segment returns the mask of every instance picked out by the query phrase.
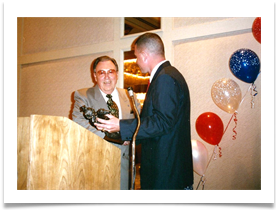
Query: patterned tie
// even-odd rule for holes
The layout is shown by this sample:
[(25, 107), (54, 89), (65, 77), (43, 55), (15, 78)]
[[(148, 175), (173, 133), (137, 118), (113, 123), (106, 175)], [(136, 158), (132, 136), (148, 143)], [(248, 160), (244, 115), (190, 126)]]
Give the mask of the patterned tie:
[(112, 96), (111, 94), (107, 94), (106, 96), (108, 99), (107, 104), (110, 111), (112, 115), (118, 118), (119, 118), (119, 110), (117, 104), (112, 100)]

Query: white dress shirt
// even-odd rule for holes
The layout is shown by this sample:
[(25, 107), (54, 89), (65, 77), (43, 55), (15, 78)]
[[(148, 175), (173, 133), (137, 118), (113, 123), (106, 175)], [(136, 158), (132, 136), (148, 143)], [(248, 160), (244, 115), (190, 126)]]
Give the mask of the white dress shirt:
[(168, 60), (164, 60), (162, 61), (155, 66), (152, 71), (150, 77), (149, 82), (150, 80), (150, 84), (154, 76), (160, 65), (161, 65)]

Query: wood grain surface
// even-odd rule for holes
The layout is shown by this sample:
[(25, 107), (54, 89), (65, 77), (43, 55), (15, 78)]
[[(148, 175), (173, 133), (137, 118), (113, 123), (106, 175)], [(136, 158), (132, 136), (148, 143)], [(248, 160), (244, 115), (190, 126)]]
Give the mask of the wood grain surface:
[(17, 189), (20, 190), (26, 190), (27, 188), (27, 177), (29, 154), (29, 149), (30, 143), (29, 145), (30, 139), (30, 117), (21, 117), (17, 119), (17, 181)]
[(121, 153), (120, 149), (72, 121), (64, 117), (49, 116), (35, 115), (31, 115), (30, 122), (30, 153), (29, 166), (27, 176), (27, 189), (34, 190), (107, 190), (120, 189), (120, 177)]

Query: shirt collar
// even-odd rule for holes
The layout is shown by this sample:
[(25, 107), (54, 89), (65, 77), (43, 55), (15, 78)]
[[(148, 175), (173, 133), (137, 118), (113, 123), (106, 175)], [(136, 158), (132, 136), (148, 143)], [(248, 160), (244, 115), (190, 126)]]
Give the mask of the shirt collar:
[[(112, 100), (115, 100), (115, 98), (118, 98), (118, 92), (116, 88), (115, 88), (111, 94), (112, 96)], [(105, 96), (108, 94), (104, 93), (101, 89), (99, 89), (102, 95), (106, 102), (108, 101), (108, 98)]]
[(164, 60), (162, 61), (155, 66), (152, 71), (150, 77), (149, 81), (151, 82), (154, 76), (160, 65), (161, 65), (167, 61), (168, 60)]

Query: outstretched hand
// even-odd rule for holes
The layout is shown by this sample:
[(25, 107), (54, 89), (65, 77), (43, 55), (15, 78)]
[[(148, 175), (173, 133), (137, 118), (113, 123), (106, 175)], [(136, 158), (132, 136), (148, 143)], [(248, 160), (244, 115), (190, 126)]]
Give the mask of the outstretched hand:
[(98, 123), (94, 123), (94, 124), (98, 130), (105, 131), (110, 132), (108, 133), (118, 132), (120, 131), (119, 120), (119, 119), (110, 114), (106, 114), (108, 115), (104, 115), (106, 116), (110, 119), (109, 120), (105, 120), (103, 119), (97, 118), (97, 122), (100, 122)]

